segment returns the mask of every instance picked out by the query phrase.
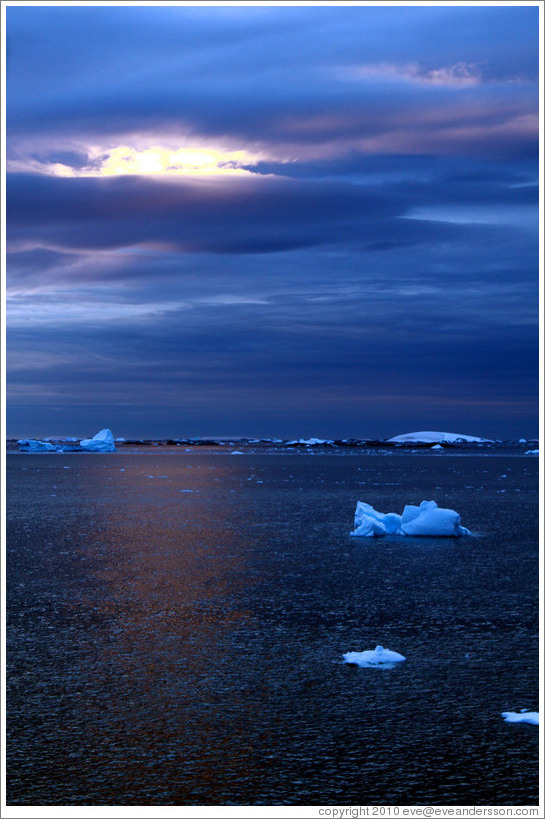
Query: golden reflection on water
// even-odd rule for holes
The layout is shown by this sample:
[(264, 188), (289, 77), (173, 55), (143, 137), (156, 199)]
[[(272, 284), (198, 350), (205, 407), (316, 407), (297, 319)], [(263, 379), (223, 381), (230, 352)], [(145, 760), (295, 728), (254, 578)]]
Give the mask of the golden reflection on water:
[[(94, 475), (105, 491), (87, 538), (88, 561), (105, 592), (98, 606), (108, 635), (96, 635), (101, 646), (99, 714), (90, 717), (89, 738), (94, 746), (125, 747), (125, 753), (139, 752), (130, 768), (135, 784), (140, 777), (150, 777), (150, 764), (167, 789), (177, 788), (177, 800), (219, 799), (226, 784), (221, 777), (223, 739), (229, 735), (229, 770), (238, 769), (251, 776), (256, 762), (248, 723), (256, 721), (255, 711), (264, 707), (258, 690), (254, 708), (249, 707), (244, 668), (244, 643), (258, 628), (252, 612), (236, 603), (236, 595), (248, 586), (247, 556), (253, 545), (246, 537), (243, 543), (232, 518), (237, 513), (232, 503), (233, 467), (227, 470), (218, 465), (184, 463), (184, 458), (162, 458), (158, 468), (140, 460), (121, 471)], [(241, 663), (239, 674), (232, 662), (233, 645), (239, 646)], [(197, 776), (199, 793), (184, 796)], [(169, 759), (161, 765), (153, 760), (162, 759), (165, 746), (170, 749)]]

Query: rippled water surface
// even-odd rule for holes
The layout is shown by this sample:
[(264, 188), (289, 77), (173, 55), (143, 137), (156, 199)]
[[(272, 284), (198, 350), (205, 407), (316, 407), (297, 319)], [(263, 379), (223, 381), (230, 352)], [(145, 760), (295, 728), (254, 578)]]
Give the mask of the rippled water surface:
[[(244, 454), (171, 451), (93, 455), (8, 455), (7, 565), (8, 569), (8, 718), (7, 723), (8, 805), (387, 805), (443, 804), (532, 805), (538, 802), (538, 728), (503, 722), (501, 711), (538, 708), (538, 461), (521, 455)], [(456, 539), (417, 538), (361, 539), (350, 537), (356, 500), (364, 500), (387, 512), (425, 499), (456, 509), (476, 537)], [(342, 653), (373, 648), (378, 643), (406, 655), (407, 661), (391, 671), (343, 665)]]

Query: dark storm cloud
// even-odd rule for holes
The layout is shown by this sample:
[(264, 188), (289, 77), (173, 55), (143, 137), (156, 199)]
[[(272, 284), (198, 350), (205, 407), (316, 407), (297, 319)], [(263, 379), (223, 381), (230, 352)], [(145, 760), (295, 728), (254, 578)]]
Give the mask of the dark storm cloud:
[[(207, 182), (159, 181), (143, 177), (118, 177), (106, 179), (71, 179), (15, 174), (8, 179), (7, 199), (10, 215), (8, 238), (17, 243), (32, 235), (32, 241), (70, 248), (95, 249), (154, 243), (189, 251), (202, 250), (231, 253), (275, 252), (284, 249), (350, 241), (374, 247), (411, 243), (449, 236), (454, 239), (460, 231), (447, 221), (429, 219), (400, 221), (414, 207), (488, 206), (515, 211), (518, 207), (536, 203), (536, 190), (532, 187), (508, 187), (493, 181), (481, 181), (477, 191), (473, 179), (439, 176), (430, 182), (383, 185), (356, 185), (337, 180), (328, 182), (259, 177)], [(468, 238), (477, 230), (468, 223), (464, 229)]]
[(13, 240), (24, 240), (30, 230), (34, 241), (45, 241), (71, 248), (110, 248), (142, 243), (167, 243), (180, 249), (195, 250), (203, 249), (225, 252), (265, 252), (342, 240), (367, 229), (365, 223), (393, 217), (400, 207), (392, 197), (385, 197), (378, 189), (362, 190), (348, 184), (306, 183), (288, 183), (280, 179), (257, 179), (216, 183), (156, 182), (140, 177), (126, 177), (107, 180), (85, 179), (63, 179), (18, 175), (10, 179), (8, 197), (10, 216), (9, 238)]

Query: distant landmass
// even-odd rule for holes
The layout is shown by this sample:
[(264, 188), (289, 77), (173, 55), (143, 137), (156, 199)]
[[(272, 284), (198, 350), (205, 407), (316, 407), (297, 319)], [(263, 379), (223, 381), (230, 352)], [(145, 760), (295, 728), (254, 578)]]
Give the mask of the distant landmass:
[[(368, 448), (391, 449), (399, 448), (416, 449), (432, 449), (440, 451), (445, 448), (475, 446), (526, 445), (532, 441), (537, 443), (537, 439), (522, 439), (507, 441), (494, 440), (465, 434), (441, 431), (420, 431), (401, 434), (388, 439), (348, 438), (327, 439), (315, 437), (291, 439), (273, 438), (225, 437), (183, 437), (159, 439), (141, 439), (114, 437), (110, 429), (104, 428), (92, 438), (81, 439), (73, 437), (61, 436), (42, 439), (7, 439), (7, 451), (36, 452), (117, 452), (120, 448), (145, 446), (163, 447), (242, 447), (247, 451), (252, 448), (278, 450), (297, 448), (304, 451), (343, 448)], [(525, 454), (538, 454), (538, 449), (528, 450)]]
[(386, 440), (390, 443), (429, 443), (433, 444), (442, 443), (455, 443), (459, 442), (478, 443), (489, 443), (493, 441), (484, 438), (455, 433), (432, 431), (420, 431), (403, 434)]

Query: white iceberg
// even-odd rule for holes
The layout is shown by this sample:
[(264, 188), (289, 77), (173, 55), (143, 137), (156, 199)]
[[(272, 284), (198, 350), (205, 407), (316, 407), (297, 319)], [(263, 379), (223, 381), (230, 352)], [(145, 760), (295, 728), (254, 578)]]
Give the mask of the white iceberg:
[(402, 515), (401, 528), (402, 533), (411, 536), (440, 536), (453, 537), (472, 534), (469, 530), (461, 525), (459, 513), (454, 510), (441, 508), (433, 501), (422, 501), (419, 507), (411, 506), (406, 506)]
[(355, 530), (352, 535), (372, 537), (373, 536), (380, 536), (388, 534), (399, 534), (401, 526), (401, 516), (394, 513), (382, 513), (377, 511), (369, 504), (359, 501), (357, 503), (354, 522)]
[(440, 443), (473, 442), (480, 442), (478, 443), (490, 442), (490, 439), (486, 439), (478, 437), (454, 433), (434, 431), (420, 431), (399, 435), (387, 440), (390, 443), (431, 443), (435, 444)]
[(535, 725), (539, 725), (539, 712), (523, 711), (519, 713), (515, 712), (503, 712), (501, 716), (503, 717), (506, 722), (513, 723), (527, 723)]
[(22, 439), (17, 441), (20, 451), (33, 452), (57, 451), (57, 447), (46, 441), (42, 441), (33, 439)]
[(80, 442), (81, 449), (85, 451), (96, 452), (112, 452), (116, 451), (113, 435), (110, 429), (105, 428), (99, 431), (93, 438), (87, 439), (82, 439)]
[(373, 537), (389, 535), (424, 536), (455, 537), (471, 534), (470, 530), (461, 525), (459, 513), (453, 510), (440, 508), (435, 501), (422, 501), (419, 506), (411, 505), (405, 505), (402, 516), (395, 513), (382, 513), (376, 510), (369, 504), (362, 502), (357, 502), (352, 536)]
[(525, 452), (525, 455), (532, 455), (539, 456), (539, 449), (535, 449), (533, 450), (529, 450)]
[(368, 650), (361, 652), (347, 652), (342, 656), (346, 663), (359, 665), (361, 667), (374, 667), (378, 666), (387, 667), (391, 667), (395, 664), (405, 661), (406, 657), (394, 651), (388, 649), (384, 649), (381, 645), (377, 645), (374, 650)]

